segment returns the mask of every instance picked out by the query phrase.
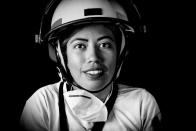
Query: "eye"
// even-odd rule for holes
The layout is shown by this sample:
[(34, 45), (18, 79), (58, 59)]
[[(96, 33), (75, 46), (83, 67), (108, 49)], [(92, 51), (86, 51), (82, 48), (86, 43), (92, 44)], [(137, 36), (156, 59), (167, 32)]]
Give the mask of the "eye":
[(74, 48), (77, 49), (85, 49), (86, 47), (87, 46), (83, 43), (79, 43), (75, 44)]
[(112, 48), (112, 43), (108, 42), (103, 42), (98, 45), (102, 48)]

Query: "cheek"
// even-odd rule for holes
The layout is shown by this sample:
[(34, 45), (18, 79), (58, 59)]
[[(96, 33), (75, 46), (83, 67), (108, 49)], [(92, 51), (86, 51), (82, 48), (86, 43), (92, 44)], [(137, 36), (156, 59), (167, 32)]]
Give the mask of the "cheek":
[(107, 64), (110, 71), (113, 72), (115, 68), (116, 64), (116, 53), (109, 53), (111, 54), (107, 54), (105, 57), (106, 63)]
[(69, 51), (68, 49), (67, 54), (67, 65), (69, 69), (73, 76), (73, 72), (74, 74), (80, 71), (82, 64), (82, 56), (77, 54), (78, 53), (73, 53), (73, 51)]
[(67, 54), (67, 63), (68, 67), (70, 70), (71, 72), (73, 67), (74, 69), (74, 64), (76, 66), (78, 62), (77, 58), (78, 59), (74, 54), (73, 54), (68, 51)]
[(116, 57), (113, 56), (110, 60), (112, 70), (113, 69), (114, 70), (116, 66)]

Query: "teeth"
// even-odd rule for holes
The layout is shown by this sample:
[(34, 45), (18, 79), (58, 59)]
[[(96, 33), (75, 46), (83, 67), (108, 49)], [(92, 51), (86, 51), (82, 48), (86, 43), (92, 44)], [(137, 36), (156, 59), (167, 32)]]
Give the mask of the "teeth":
[(92, 74), (93, 75), (98, 74), (102, 72), (101, 70), (98, 70), (94, 71), (89, 71), (85, 73)]

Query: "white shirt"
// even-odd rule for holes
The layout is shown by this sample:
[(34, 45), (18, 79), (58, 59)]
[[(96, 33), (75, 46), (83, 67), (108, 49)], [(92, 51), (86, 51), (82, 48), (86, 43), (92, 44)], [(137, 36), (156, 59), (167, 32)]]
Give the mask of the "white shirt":
[[(152, 119), (157, 116), (160, 120), (161, 116), (160, 111), (157, 103), (155, 99), (147, 90), (140, 88), (135, 88), (120, 84), (118, 86), (119, 88), (118, 95), (113, 108), (109, 115), (109, 116), (103, 128), (103, 131), (152, 131), (153, 129), (151, 125)], [(29, 131), (60, 131), (59, 122), (59, 115), (58, 96), (59, 86), (60, 82), (48, 85), (37, 90), (27, 101), (23, 110), (21, 117), (21, 124)], [(66, 113), (70, 131), (83, 131), (87, 130), (71, 112), (68, 107), (64, 107), (66, 108)], [(66, 84), (63, 85), (66, 86)]]

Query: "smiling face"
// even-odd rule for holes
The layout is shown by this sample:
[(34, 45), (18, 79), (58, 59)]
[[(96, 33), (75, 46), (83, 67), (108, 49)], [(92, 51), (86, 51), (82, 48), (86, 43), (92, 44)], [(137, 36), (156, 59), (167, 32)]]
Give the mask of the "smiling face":
[(115, 71), (116, 63), (117, 52), (116, 49), (116, 41), (114, 36), (111, 30), (105, 26), (101, 25), (90, 25), (82, 28), (73, 34), (67, 43), (67, 65), (72, 76), (75, 82), (79, 85), (88, 90), (92, 91), (96, 91), (102, 89), (112, 78)]

